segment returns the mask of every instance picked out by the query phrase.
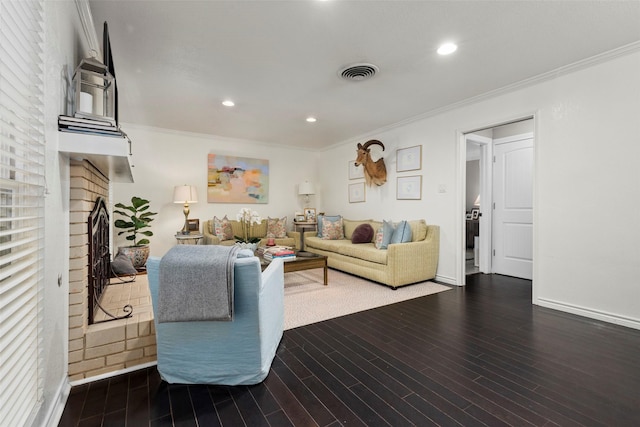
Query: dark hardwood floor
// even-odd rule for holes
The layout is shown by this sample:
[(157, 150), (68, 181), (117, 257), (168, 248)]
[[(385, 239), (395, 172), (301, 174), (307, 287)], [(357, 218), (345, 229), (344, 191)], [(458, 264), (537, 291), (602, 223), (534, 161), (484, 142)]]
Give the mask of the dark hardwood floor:
[(439, 425), (486, 426), (640, 426), (640, 331), (575, 316), (531, 305), (531, 282), (512, 278), (477, 274), (469, 277), (466, 287), (286, 331), (268, 377), (261, 385), (246, 387), (168, 385), (160, 379), (155, 367), (73, 388), (59, 426), (288, 426)]

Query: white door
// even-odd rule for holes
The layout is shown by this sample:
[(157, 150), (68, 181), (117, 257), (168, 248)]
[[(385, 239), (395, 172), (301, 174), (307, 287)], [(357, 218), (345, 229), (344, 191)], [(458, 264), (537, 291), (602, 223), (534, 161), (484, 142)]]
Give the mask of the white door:
[(495, 141), (494, 150), (494, 172), (493, 199), (494, 203), (493, 220), (493, 272), (526, 279), (532, 279), (533, 249), (533, 211), (532, 207), (533, 195), (533, 138), (528, 138), (506, 142)]

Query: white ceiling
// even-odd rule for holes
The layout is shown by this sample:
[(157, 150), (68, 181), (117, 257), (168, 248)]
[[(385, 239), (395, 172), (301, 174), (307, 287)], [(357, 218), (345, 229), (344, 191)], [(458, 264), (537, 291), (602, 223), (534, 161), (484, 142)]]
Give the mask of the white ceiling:
[[(640, 1), (383, 1), (307, 0), (287, 1), (89, 0), (96, 28), (101, 38), (103, 21), (108, 22), (119, 92), (120, 122), (309, 148), (326, 147), (429, 112), (640, 40)], [(379, 73), (369, 81), (349, 82), (339, 79), (338, 70), (357, 61), (378, 65)], [(437, 55), (436, 48), (445, 40), (458, 43), (458, 52), (446, 57)], [(237, 104), (231, 108), (220, 105), (228, 97)], [(317, 123), (306, 123), (306, 116), (318, 117)]]

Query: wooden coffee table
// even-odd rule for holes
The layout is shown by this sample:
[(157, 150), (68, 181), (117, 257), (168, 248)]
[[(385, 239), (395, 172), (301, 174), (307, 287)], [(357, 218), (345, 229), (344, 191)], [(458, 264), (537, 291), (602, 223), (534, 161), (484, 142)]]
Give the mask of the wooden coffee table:
[[(320, 268), (324, 268), (324, 285), (328, 286), (328, 276), (327, 257), (322, 255), (313, 254), (309, 256), (300, 256), (296, 255), (296, 259), (284, 262), (284, 273)], [(261, 267), (263, 271), (269, 264), (269, 262), (264, 260), (260, 255)], [(308, 251), (307, 254), (311, 254)]]

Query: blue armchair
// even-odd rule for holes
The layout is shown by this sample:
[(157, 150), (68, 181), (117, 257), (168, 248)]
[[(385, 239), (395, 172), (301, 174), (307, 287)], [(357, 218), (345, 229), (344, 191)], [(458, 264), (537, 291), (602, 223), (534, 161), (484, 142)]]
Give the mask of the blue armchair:
[[(263, 273), (257, 257), (240, 257), (235, 261), (234, 274), (234, 317), (232, 321), (200, 321), (159, 323), (155, 318), (158, 370), (163, 380), (169, 383), (239, 385), (257, 384), (266, 378), (283, 333), (284, 317), (283, 297), (284, 281), (282, 260), (274, 260)], [(153, 309), (157, 313), (160, 258), (150, 257), (146, 264)]]

